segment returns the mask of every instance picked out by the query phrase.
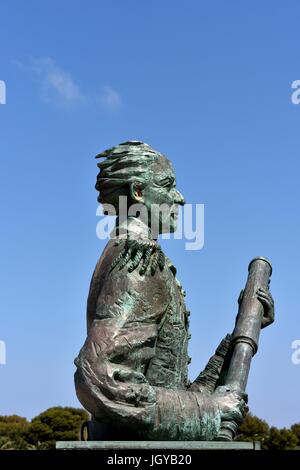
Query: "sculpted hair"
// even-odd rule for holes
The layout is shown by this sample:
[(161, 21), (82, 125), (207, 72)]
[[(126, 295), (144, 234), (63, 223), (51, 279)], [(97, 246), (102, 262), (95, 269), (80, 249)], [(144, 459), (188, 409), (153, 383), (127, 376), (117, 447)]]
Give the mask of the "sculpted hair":
[(100, 170), (97, 177), (97, 181), (95, 187), (99, 193), (98, 202), (105, 204), (112, 204), (117, 210), (119, 196), (128, 196), (129, 192), (129, 188), (132, 183), (138, 183), (141, 188), (153, 177), (153, 172), (150, 165), (162, 155), (147, 144), (139, 141), (127, 141), (109, 149), (97, 155), (96, 158), (104, 158), (106, 159), (97, 165)]

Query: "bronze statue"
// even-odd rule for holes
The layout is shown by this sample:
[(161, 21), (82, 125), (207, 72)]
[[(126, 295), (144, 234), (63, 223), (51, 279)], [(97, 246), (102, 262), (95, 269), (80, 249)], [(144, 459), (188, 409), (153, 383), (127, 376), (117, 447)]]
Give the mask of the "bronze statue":
[[(144, 440), (217, 440), (223, 423), (240, 423), (247, 410), (245, 390), (232, 388), (226, 379), (234, 349), (230, 334), (223, 339), (203, 371), (192, 384), (188, 379), (188, 369), (189, 311), (185, 307), (184, 292), (176, 276), (176, 268), (163, 252), (157, 241), (158, 234), (164, 232), (168, 226), (170, 232), (175, 231), (178, 205), (183, 205), (185, 201), (176, 188), (175, 175), (171, 162), (163, 155), (144, 143), (137, 141), (128, 141), (110, 149), (97, 156), (104, 159), (98, 166), (100, 170), (97, 179), (96, 188), (99, 193), (98, 201), (115, 209), (118, 216), (115, 231), (96, 266), (91, 282), (87, 305), (87, 338), (75, 362), (77, 369), (75, 376), (76, 393), (81, 403), (92, 414), (92, 420), (89, 424), (89, 439)], [(262, 327), (272, 323), (274, 318), (273, 301), (267, 286), (256, 292), (262, 311)], [(120, 197), (126, 198), (128, 209), (137, 203), (142, 210), (125, 218), (121, 216), (119, 209)], [(153, 206), (164, 204), (164, 212), (152, 211)], [(238, 299), (241, 305), (243, 295)]]

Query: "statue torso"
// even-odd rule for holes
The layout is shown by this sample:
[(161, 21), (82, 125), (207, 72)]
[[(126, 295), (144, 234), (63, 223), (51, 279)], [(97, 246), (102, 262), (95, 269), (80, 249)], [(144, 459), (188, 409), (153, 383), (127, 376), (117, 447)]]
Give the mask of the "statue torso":
[[(140, 346), (134, 347), (124, 354), (123, 363), (143, 374), (151, 385), (173, 389), (185, 389), (188, 385), (188, 364), (190, 360), (188, 353), (189, 327), (189, 312), (186, 308), (184, 298), (185, 294), (176, 276), (176, 269), (166, 256), (163, 270), (157, 270), (153, 277), (148, 270), (145, 275), (141, 276), (135, 272), (129, 273), (126, 265), (120, 270), (115, 269), (111, 274), (108, 273), (114, 258), (120, 253), (118, 245), (111, 240), (104, 251), (96, 267), (91, 283), (87, 309), (88, 328), (97, 317), (96, 311), (99, 297), (105, 295), (109, 302), (119, 304), (121, 299), (118, 297), (119, 285), (124, 286), (124, 282), (131, 280), (128, 276), (135, 276), (134, 280), (138, 288), (132, 293), (129, 288), (128, 296), (135, 295), (137, 306), (131, 313), (129, 319), (129, 327), (120, 330), (123, 338), (130, 344), (138, 342), (138, 338), (145, 335), (145, 327), (155, 330), (156, 334), (149, 334), (149, 343), (145, 342)], [(109, 275), (115, 276), (109, 294), (103, 292)], [(154, 290), (158, 292), (163, 291), (163, 305), (155, 299), (153, 294)], [(134, 327), (135, 333), (134, 342), (129, 335)], [(147, 319), (143, 320), (142, 315), (147, 310)], [(127, 304), (123, 294), (121, 301)]]
[(155, 355), (149, 364), (146, 374), (148, 381), (153, 385), (172, 389), (177, 388), (186, 388), (188, 384), (187, 372), (189, 359), (188, 355), (189, 321), (188, 317), (189, 313), (186, 308), (184, 298), (184, 292), (179, 282), (175, 276), (175, 268), (167, 258), (168, 267), (169, 287), (169, 304), (159, 326), (159, 331), (156, 344)]

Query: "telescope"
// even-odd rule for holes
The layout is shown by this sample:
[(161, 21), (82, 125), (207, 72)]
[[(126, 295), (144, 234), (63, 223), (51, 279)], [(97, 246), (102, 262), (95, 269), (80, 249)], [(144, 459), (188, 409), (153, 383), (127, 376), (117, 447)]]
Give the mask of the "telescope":
[[(232, 355), (226, 379), (224, 384), (229, 386), (231, 391), (235, 391), (242, 395), (245, 392), (251, 363), (252, 358), (257, 353), (262, 321), (264, 313), (264, 308), (261, 302), (257, 298), (256, 293), (259, 288), (268, 289), (272, 272), (272, 266), (268, 259), (263, 257), (256, 257), (250, 263), (248, 269), (248, 278), (239, 307), (236, 323), (232, 336)], [(234, 421), (222, 421), (221, 428), (217, 440), (224, 441), (231, 441), (235, 437), (238, 426)]]

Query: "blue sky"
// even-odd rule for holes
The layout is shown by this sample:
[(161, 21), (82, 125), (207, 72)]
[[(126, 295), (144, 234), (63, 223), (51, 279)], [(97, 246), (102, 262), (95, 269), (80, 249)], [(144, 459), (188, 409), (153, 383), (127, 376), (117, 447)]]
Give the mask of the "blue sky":
[(251, 411), (275, 426), (287, 426), (300, 421), (299, 389), (300, 385), (300, 365), (291, 363), (292, 341), (300, 338), (299, 305), (300, 280), (299, 153), (300, 106), (291, 103), (292, 81), (300, 79), (299, 40), (299, 1), (239, 1), (120, 1), (1, 1), (0, 58), (0, 79), (6, 82), (8, 103), (0, 106), (0, 189), (1, 193), (0, 270), (0, 339), (6, 342), (8, 364), (0, 366), (0, 414), (18, 414), (30, 418), (50, 406), (61, 405), (79, 406), (73, 386), (74, 360), (85, 338), (85, 306), (91, 274), (105, 243), (96, 238), (97, 205), (94, 187), (97, 170), (94, 158), (101, 150), (128, 139), (143, 140), (167, 155), (174, 163), (179, 188), (189, 203), (205, 203), (205, 245), (201, 251), (185, 251), (183, 240), (162, 241), (163, 247), (178, 269), (178, 276), (187, 292), (187, 302), (192, 312), (190, 353), (193, 359), (190, 368), (190, 377), (195, 378), (223, 336), (232, 329), (237, 308), (237, 297), (246, 280), (248, 262), (256, 255), (268, 256), (274, 265), (271, 288), (276, 304), (276, 324), (262, 332), (259, 351), (252, 364), (248, 387)]

